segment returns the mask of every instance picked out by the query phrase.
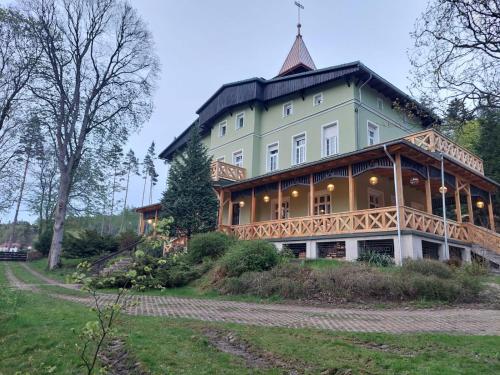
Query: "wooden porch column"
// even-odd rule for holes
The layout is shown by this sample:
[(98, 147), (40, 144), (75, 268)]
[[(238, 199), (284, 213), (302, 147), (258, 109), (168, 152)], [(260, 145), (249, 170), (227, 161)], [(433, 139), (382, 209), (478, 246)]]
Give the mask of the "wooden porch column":
[(156, 232), (158, 219), (158, 210), (155, 210), (155, 216), (153, 228), (153, 235), (156, 236)]
[(229, 201), (228, 218), (228, 225), (230, 226), (232, 225), (233, 217), (233, 203), (231, 193), (230, 196)]
[(489, 193), (488, 212), (490, 224), (490, 229), (495, 232), (495, 226), (493, 209), (493, 205), (492, 200), (491, 193)]
[(314, 187), (313, 174), (310, 174), (310, 194), (309, 211), (309, 215), (312, 216), (314, 215)]
[(400, 153), (397, 153), (396, 156), (395, 160), (396, 164), (396, 175), (397, 181), (396, 181), (398, 193), (398, 198), (399, 206), (402, 207), (405, 205), (404, 198), (403, 189), (402, 170), (401, 161), (401, 157)]
[(458, 223), (462, 223), (461, 208), (460, 196), (459, 183), (458, 179), (455, 175), (455, 200), (456, 218)]
[[(282, 219), (282, 192), (281, 179), (278, 183), (278, 220)], [(274, 210), (270, 211), (273, 212), (273, 211)]]
[(356, 207), (355, 200), (355, 183), (354, 178), (352, 172), (352, 165), (348, 165), (348, 176), (349, 196), (349, 211), (355, 211)]
[(143, 217), (144, 215), (141, 211), (139, 218), (138, 230), (138, 234), (141, 235), (143, 234), (142, 228), (143, 222)]
[(467, 186), (467, 205), (469, 217), (469, 222), (472, 224), (474, 224), (474, 218), (473, 209), (471, 191), (471, 187), (469, 183)]
[(218, 225), (219, 227), (223, 225), (223, 217), (224, 199), (224, 191), (223, 188), (220, 192), (219, 197), (219, 201), (218, 220)]
[(256, 201), (255, 196), (255, 188), (252, 188), (251, 205), (251, 211), (250, 222), (253, 223), (255, 222)]
[(427, 178), (425, 182), (425, 186), (426, 206), (426, 212), (430, 214), (432, 214), (432, 200), (431, 183), (429, 174), (429, 170), (427, 170)]

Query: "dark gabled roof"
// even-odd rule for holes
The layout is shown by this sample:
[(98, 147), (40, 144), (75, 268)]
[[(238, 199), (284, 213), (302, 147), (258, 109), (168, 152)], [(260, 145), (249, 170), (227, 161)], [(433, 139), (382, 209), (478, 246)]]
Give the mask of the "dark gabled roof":
[[(349, 63), (271, 79), (267, 80), (263, 78), (253, 78), (223, 85), (198, 109), (197, 113), (199, 117), (197, 121), (202, 132), (209, 130), (214, 120), (221, 115), (230, 111), (235, 107), (247, 104), (261, 103), (265, 105), (269, 101), (306, 90), (313, 87), (343, 79), (350, 83), (355, 78), (355, 83), (366, 82), (369, 78), (369, 86), (379, 91), (392, 100), (398, 98), (403, 102), (409, 102), (414, 104), (418, 110), (424, 126), (429, 126), (433, 123), (440, 121), (433, 114), (401, 90), (387, 81), (358, 61)], [(194, 125), (194, 123), (178, 137), (161, 153), (160, 157), (169, 160), (177, 150), (186, 143), (189, 131)]]

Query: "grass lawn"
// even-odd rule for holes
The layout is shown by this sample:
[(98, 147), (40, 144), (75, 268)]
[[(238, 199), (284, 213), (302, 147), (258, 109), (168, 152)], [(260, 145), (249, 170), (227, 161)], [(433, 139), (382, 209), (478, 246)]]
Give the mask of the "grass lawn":
[[(120, 332), (126, 339), (129, 351), (153, 374), (283, 374), (283, 369), (249, 369), (241, 358), (219, 351), (209, 343), (202, 331), (208, 327), (218, 330), (229, 330), (252, 345), (255, 350), (269, 352), (284, 361), (298, 364), (306, 369), (304, 373), (317, 374), (328, 369), (351, 369), (353, 374), (487, 374), (500, 373), (500, 337), (484, 336), (466, 336), (435, 334), (418, 334), (408, 335), (340, 333), (310, 329), (294, 329), (259, 327), (219, 323), (209, 323), (172, 318), (134, 317), (122, 315), (118, 327)], [(33, 374), (80, 374), (81, 370), (75, 348), (76, 338), (71, 329), (81, 327), (95, 316), (83, 306), (50, 297), (43, 293), (22, 292), (9, 289), (5, 277), (5, 262), (0, 265), (0, 375), (13, 374), (17, 371)], [(26, 282), (35, 282), (31, 275), (18, 265), (11, 264), (16, 276)]]
[(61, 258), (61, 267), (51, 271), (48, 270), (48, 258), (42, 258), (28, 263), (32, 268), (45, 275), (49, 277), (57, 280), (62, 282), (66, 282), (66, 279), (72, 275), (76, 270), (77, 265), (84, 260), (92, 261), (92, 259), (79, 259)]

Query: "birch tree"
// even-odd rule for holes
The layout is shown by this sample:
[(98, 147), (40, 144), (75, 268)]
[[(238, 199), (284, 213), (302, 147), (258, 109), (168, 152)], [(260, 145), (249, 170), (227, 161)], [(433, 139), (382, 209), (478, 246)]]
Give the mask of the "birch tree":
[(46, 118), (50, 135), (54, 141), (59, 171), (58, 196), (54, 218), (54, 231), (49, 256), (49, 270), (57, 267), (60, 259), (64, 229), (73, 177), (84, 154), (91, 153), (95, 143), (119, 143), (125, 141), (130, 131), (137, 129), (150, 115), (152, 104), (151, 100), (152, 90), (157, 77), (158, 63), (154, 52), (152, 36), (138, 14), (128, 3), (118, 0), (24, 0), (24, 14), (30, 20), (31, 32), (42, 51), (35, 81), (32, 86), (32, 92), (39, 104), (39, 113)]

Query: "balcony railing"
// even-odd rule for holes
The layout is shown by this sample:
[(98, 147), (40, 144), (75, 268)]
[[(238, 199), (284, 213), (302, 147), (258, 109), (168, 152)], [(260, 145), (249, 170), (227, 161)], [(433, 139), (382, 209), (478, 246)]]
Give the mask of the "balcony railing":
[[(227, 226), (227, 225), (220, 226), (220, 230), (244, 240), (259, 239), (272, 239), (329, 235), (336, 235), (360, 233), (375, 233), (397, 230), (397, 221), (396, 206), (387, 207), (323, 215), (301, 217), (278, 220), (265, 221), (248, 224)], [(488, 230), (468, 223), (462, 224), (447, 219), (447, 230), (449, 239), (475, 243), (500, 254), (500, 235)], [(444, 237), (444, 223), (442, 217), (433, 215), (422, 211), (407, 207), (403, 207), (400, 212), (401, 218), (401, 229), (413, 230)]]
[(426, 150), (433, 152), (442, 152), (469, 167), (483, 174), (484, 174), (483, 160), (478, 157), (469, 151), (435, 131), (431, 129), (413, 134), (409, 136), (405, 137), (405, 139), (418, 146)]
[(211, 176), (213, 181), (218, 181), (222, 179), (233, 181), (239, 181), (245, 179), (246, 175), (246, 171), (244, 168), (240, 167), (220, 161), (214, 161), (211, 165)]

